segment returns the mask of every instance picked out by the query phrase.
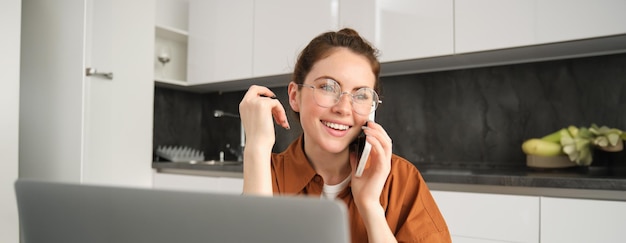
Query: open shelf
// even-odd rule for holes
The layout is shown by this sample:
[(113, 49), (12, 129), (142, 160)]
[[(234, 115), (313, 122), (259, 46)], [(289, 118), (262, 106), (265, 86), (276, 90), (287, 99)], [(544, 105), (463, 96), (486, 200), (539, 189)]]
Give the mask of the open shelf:
[[(165, 83), (171, 85), (179, 85), (186, 86), (187, 73), (187, 54), (188, 50), (187, 46), (188, 40), (188, 35), (187, 31), (160, 25), (156, 25), (155, 28), (155, 59), (154, 63), (155, 71), (155, 81), (159, 83)], [(171, 59), (166, 63), (160, 63), (158, 60), (159, 53), (163, 52), (164, 50)]]
[(170, 27), (157, 25), (156, 27), (155, 25), (155, 35), (162, 38), (167, 39), (169, 39), (174, 41), (187, 43), (188, 39), (188, 32), (186, 31)]

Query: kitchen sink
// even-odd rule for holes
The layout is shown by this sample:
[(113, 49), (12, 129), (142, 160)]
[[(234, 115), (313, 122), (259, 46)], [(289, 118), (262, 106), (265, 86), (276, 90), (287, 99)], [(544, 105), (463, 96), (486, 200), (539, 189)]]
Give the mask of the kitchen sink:
[(193, 161), (189, 162), (192, 164), (207, 165), (225, 166), (230, 165), (241, 165), (244, 163), (240, 161), (224, 161), (214, 160), (210, 160), (208, 161)]

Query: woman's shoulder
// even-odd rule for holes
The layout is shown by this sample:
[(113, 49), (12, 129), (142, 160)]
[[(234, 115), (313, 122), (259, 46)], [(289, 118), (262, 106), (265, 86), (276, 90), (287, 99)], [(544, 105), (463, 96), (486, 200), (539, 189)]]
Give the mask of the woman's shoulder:
[(410, 172), (415, 173), (419, 173), (419, 172), (416, 166), (412, 163), (406, 159), (398, 155), (394, 154), (392, 154), (391, 161), (391, 165), (392, 173), (395, 170)]
[(399, 183), (406, 183), (410, 181), (418, 182), (423, 180), (421, 174), (416, 166), (408, 160), (402, 157), (392, 153), (391, 164), (391, 168), (389, 177), (392, 178), (394, 182)]

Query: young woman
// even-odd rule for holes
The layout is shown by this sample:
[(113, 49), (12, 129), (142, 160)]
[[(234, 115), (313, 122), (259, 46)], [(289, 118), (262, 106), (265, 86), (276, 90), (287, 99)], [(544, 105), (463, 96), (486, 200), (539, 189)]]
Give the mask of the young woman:
[[(282, 153), (272, 154), (272, 148), (275, 142), (273, 119), (282, 127), (289, 129), (285, 110), (270, 89), (260, 86), (251, 86), (240, 103), (240, 115), (244, 124), (246, 139), (244, 158), (244, 193), (258, 195), (286, 194), (291, 195), (299, 194), (336, 199), (345, 202), (348, 207), (352, 242), (451, 242), (447, 226), (420, 173), (410, 162), (392, 153), (392, 141), (382, 126), (368, 119), (369, 114), (375, 110), (380, 102), (376, 91), (380, 89), (378, 79), (380, 66), (376, 56), (377, 51), (353, 29), (343, 29), (337, 32), (327, 32), (315, 37), (301, 53), (295, 67), (292, 82), (288, 84), (289, 104), (301, 123), (303, 134)], [(363, 131), (372, 147), (367, 167), (360, 177), (355, 176), (357, 159), (349, 144)]]

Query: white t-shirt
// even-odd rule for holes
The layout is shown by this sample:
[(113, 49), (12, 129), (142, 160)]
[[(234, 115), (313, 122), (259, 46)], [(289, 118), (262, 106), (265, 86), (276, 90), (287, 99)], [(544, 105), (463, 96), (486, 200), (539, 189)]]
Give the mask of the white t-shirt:
[(334, 185), (332, 185), (324, 184), (321, 196), (321, 198), (332, 199), (336, 198), (336, 197), (342, 190), (346, 188), (351, 180), (351, 176), (348, 176), (348, 177), (338, 184)]

